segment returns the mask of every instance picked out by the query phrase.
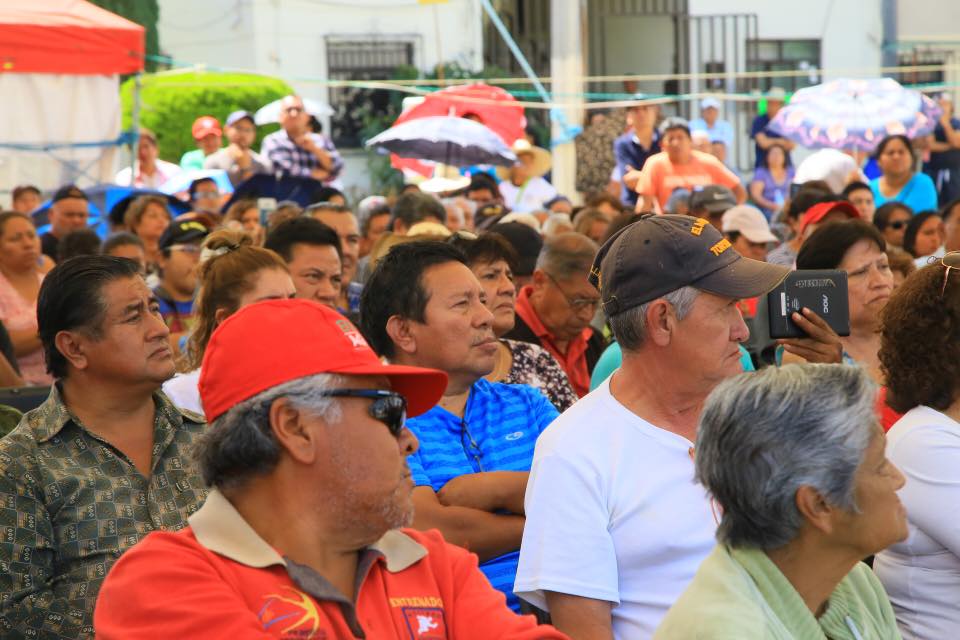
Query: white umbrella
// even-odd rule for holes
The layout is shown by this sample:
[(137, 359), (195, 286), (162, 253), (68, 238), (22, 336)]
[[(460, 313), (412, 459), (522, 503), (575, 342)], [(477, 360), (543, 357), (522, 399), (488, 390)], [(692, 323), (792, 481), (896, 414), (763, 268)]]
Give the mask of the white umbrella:
[[(282, 99), (270, 103), (260, 108), (255, 114), (254, 120), (256, 125), (261, 125), (279, 122), (280, 108)], [(334, 114), (334, 110), (327, 104), (304, 98), (302, 99), (304, 107), (307, 113), (318, 118), (326, 116), (330, 116)]]

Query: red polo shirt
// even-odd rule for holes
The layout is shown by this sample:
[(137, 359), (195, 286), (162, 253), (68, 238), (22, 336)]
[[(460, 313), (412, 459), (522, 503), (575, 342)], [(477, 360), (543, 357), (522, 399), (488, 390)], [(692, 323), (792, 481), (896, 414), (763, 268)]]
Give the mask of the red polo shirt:
[(583, 397), (589, 392), (590, 384), (590, 376), (587, 363), (586, 354), (589, 339), (593, 333), (593, 329), (589, 327), (585, 328), (577, 337), (568, 342), (566, 352), (561, 352), (557, 345), (555, 336), (549, 331), (539, 318), (530, 302), (531, 286), (527, 285), (522, 288), (518, 296), (516, 307), (516, 312), (538, 338), (541, 344), (561, 365), (578, 397)]
[(325, 640), (363, 638), (374, 640), (509, 639), (513, 640), (566, 639), (564, 635), (549, 626), (537, 626), (532, 616), (518, 616), (506, 607), (504, 595), (494, 590), (478, 568), (476, 555), (445, 542), (439, 532), (391, 531), (360, 555), (354, 600), (347, 599), (318, 573), (281, 555), (256, 533), (222, 494), (213, 490), (202, 508), (189, 519), (190, 527), (175, 533), (154, 533), (125, 553), (111, 569), (98, 596), (94, 619), (97, 640), (151, 640), (159, 638), (198, 638), (220, 640), (267, 640), (273, 638)]

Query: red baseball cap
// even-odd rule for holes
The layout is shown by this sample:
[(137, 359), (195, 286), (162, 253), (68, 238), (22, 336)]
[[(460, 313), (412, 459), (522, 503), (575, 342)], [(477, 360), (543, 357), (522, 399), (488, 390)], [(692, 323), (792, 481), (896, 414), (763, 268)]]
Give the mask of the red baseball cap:
[(192, 135), (195, 140), (199, 140), (206, 136), (211, 134), (218, 135), (222, 135), (222, 130), (219, 122), (215, 117), (209, 116), (201, 116), (195, 120), (192, 126)]
[(406, 397), (408, 416), (417, 416), (431, 409), (441, 397), (447, 385), (447, 375), (443, 371), (416, 367), (383, 364), (354, 325), (340, 314), (325, 305), (302, 299), (286, 299), (259, 302), (246, 306), (225, 320), (212, 334), (202, 362), (199, 389), (207, 421), (211, 422), (237, 404), (271, 388), (293, 380), (320, 373), (387, 376), (393, 389)]
[(811, 207), (805, 212), (801, 218), (799, 234), (802, 235), (808, 225), (818, 223), (831, 212), (838, 211), (847, 214), (850, 219), (857, 219), (861, 218), (859, 211), (849, 202), (844, 200), (819, 203)]

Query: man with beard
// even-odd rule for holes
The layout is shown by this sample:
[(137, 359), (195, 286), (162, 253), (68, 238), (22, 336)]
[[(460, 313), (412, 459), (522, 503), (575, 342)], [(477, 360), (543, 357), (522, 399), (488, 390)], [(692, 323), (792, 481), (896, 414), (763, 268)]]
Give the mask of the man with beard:
[(197, 451), (204, 480), (212, 487), (208, 500), (183, 532), (151, 536), (118, 563), (104, 584), (95, 616), (96, 636), (102, 640), (170, 637), (239, 638), (564, 638), (553, 630), (512, 614), (479, 572), (473, 555), (444, 542), (439, 534), (398, 529), (412, 522), (412, 480), (404, 458), (417, 450), (417, 439), (403, 426), (407, 409), (415, 416), (429, 409), (443, 393), (447, 376), (434, 370), (382, 365), (355, 327), (333, 310), (311, 301), (293, 299), (259, 302), (239, 310), (215, 331), (206, 350), (199, 387), (210, 425)]

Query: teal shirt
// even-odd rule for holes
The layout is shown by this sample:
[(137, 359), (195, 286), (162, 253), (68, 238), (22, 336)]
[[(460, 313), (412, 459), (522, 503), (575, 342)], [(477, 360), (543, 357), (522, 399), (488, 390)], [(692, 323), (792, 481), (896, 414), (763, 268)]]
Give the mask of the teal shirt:
[[(605, 350), (598, 361), (591, 376), (590, 389), (592, 391), (605, 381), (614, 371), (620, 367), (622, 360), (622, 352), (618, 342), (612, 342)], [(741, 356), (740, 360), (743, 371), (754, 371), (755, 369), (751, 358), (748, 351), (741, 345), (739, 345)]]
[(183, 154), (180, 161), (180, 165), (183, 170), (203, 170), (204, 162), (206, 157), (201, 149), (194, 149)]
[(859, 562), (839, 583), (829, 597), (827, 608), (819, 618), (815, 617), (793, 586), (763, 551), (754, 549), (732, 549), (718, 544), (701, 565), (691, 583), (669, 611), (654, 635), (654, 640), (739, 640), (748, 639), (789, 640), (900, 640), (900, 636), (892, 608), (880, 582), (866, 565)]

